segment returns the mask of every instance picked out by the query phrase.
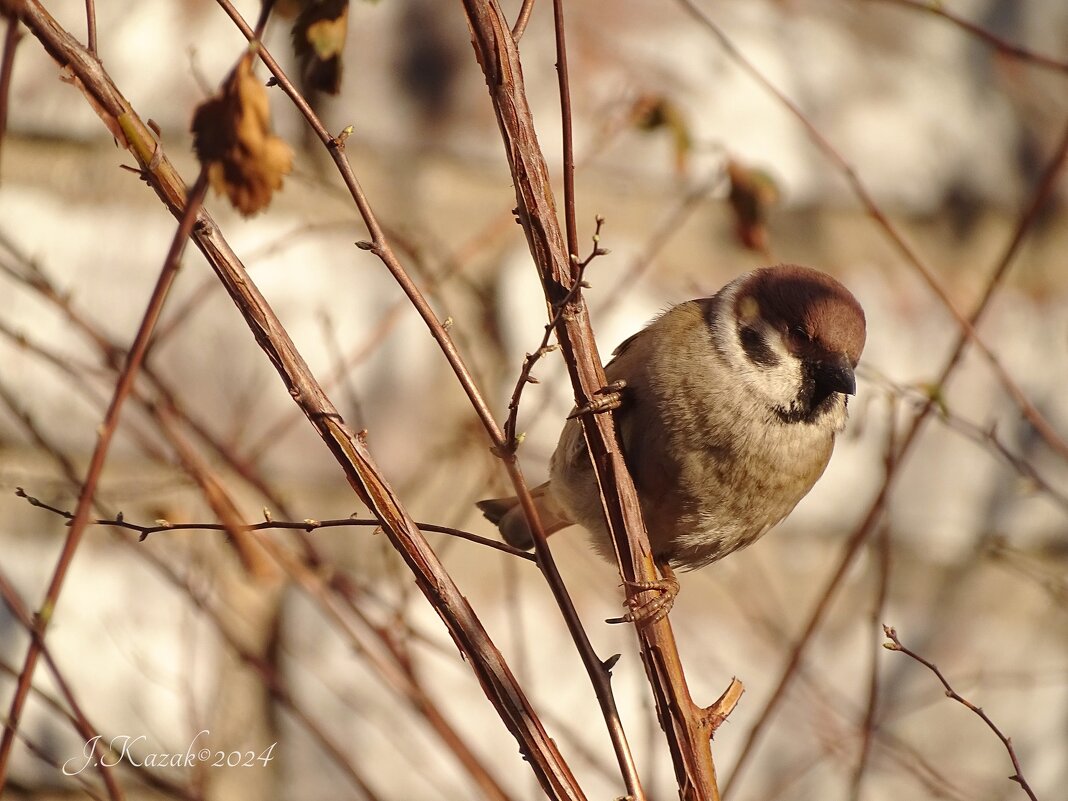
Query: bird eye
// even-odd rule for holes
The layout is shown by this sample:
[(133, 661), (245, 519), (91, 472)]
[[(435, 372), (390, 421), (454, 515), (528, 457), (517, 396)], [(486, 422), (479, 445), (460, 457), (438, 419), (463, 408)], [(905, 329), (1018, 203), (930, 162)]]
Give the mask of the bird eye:
[(812, 337), (804, 327), (800, 326), (794, 326), (789, 330), (792, 336), (801, 341), (807, 343), (812, 341)]

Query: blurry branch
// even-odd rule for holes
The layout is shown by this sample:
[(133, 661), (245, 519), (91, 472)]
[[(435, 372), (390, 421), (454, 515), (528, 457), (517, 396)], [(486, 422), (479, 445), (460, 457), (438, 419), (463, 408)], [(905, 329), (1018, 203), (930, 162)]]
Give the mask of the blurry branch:
[(990, 45), (1003, 54), (1045, 68), (1068, 73), (1068, 62), (1035, 52), (1014, 43), (1007, 41), (991, 31), (946, 9), (942, 3), (934, 0), (877, 0), (882, 2), (900, 6), (940, 17)]
[[(1068, 155), (1068, 125), (1066, 125), (1060, 144), (1050, 159), (1027, 204), (1021, 211), (1012, 237), (987, 279), (983, 295), (963, 325), (952, 352), (932, 385), (938, 390), (930, 394), (902, 439), (895, 459), (867, 512), (842, 547), (841, 556), (825, 585), (805, 625), (786, 658), (779, 681), (751, 729), (731, 775), (726, 783), (725, 792), (729, 792), (753, 754), (760, 738), (786, 694), (805, 652), (861, 547), (878, 522), (905, 457), (912, 449), (929, 415), (939, 405), (937, 401), (950, 376), (954, 373), (969, 341), (979, 344), (974, 338), (975, 326), (1003, 281), (1021, 246), (1051, 194)], [(799, 110), (746, 61), (742, 60), (748, 69), (789, 108), (795, 113), (832, 160), (842, 169), (869, 212), (904, 250), (914, 265), (919, 263), (876, 206), (851, 168)], [(995, 371), (1028, 420), (1049, 446), (1063, 456), (1066, 452), (1064, 443), (1014, 383), (1007, 381), (1000, 363), (987, 352)], [(680, 0), (721, 38), (723, 33), (688, 0)], [(744, 59), (724, 36), (725, 47), (739, 59)]]
[(897, 384), (868, 365), (860, 372), (875, 384), (885, 387), (895, 398), (899, 398), (919, 412), (933, 399), (937, 413), (937, 419), (949, 429), (986, 449), (995, 457), (1013, 469), (1022, 478), (1031, 484), (1035, 491), (1047, 494), (1051, 500), (1068, 512), (1068, 494), (1052, 484), (1042, 475), (1032, 461), (1011, 449), (999, 435), (996, 424), (981, 426), (953, 412), (948, 403), (931, 388), (924, 389)]
[[(15, 737), (23, 744), (30, 753), (43, 763), (49, 765), (58, 772), (62, 772), (62, 765), (45, 744), (39, 743), (34, 739), (19, 731)], [(94, 801), (104, 801), (105, 797), (98, 792), (96, 787), (91, 784), (84, 775), (78, 774), (72, 777), (77, 783), (81, 792)], [(7, 666), (0, 663), (0, 669), (7, 672)], [(4, 717), (0, 716), (0, 724), (5, 723)], [(16, 675), (12, 668), (10, 675)]]
[(80, 486), (80, 479), (75, 465), (68, 455), (56, 449), (54, 445), (40, 428), (31, 414), (21, 406), (20, 401), (4, 383), (0, 381), (0, 401), (20, 423), (37, 447), (49, 454), (56, 460), (65, 476), (70, 480), (75, 487)]
[(652, 265), (657, 254), (662, 251), (670, 239), (682, 230), (686, 221), (715, 190), (726, 181), (726, 175), (723, 169), (717, 169), (707, 177), (679, 196), (672, 205), (665, 210), (646, 241), (642, 251), (635, 256), (625, 270), (619, 272), (614, 284), (603, 296), (597, 307), (598, 312), (611, 307), (620, 300)]
[[(851, 783), (850, 794), (852, 801), (861, 801), (863, 780), (868, 766), (874, 735), (879, 724), (878, 714), (880, 689), (880, 675), (877, 651), (878, 628), (884, 612), (889, 592), (891, 561), (890, 521), (884, 521), (879, 527), (873, 547), (876, 552), (877, 579), (874, 602), (870, 619), (873, 642), (869, 675), (867, 703), (861, 727), (861, 745)], [(887, 406), (887, 438), (885, 450), (886, 470), (892, 471), (897, 447), (896, 404), (894, 396), (889, 396)]]
[[(869, 711), (858, 704), (841, 682), (825, 671), (800, 666), (797, 672), (798, 687), (791, 699), (791, 709), (795, 715), (785, 724), (797, 737), (804, 737), (794, 729), (799, 723), (812, 727), (829, 721), (840, 722), (841, 739), (850, 744), (864, 737)], [(975, 793), (970, 793), (941, 772), (919, 748), (896, 734), (888, 726), (876, 725), (871, 732), (871, 746), (885, 763), (891, 763), (910, 775), (923, 789), (926, 797), (949, 799), (953, 801), (975, 801)], [(784, 624), (788, 616), (778, 609), (757, 609), (761, 602), (756, 599), (765, 591), (758, 587), (751, 593), (733, 593), (728, 596), (731, 603), (736, 606), (749, 631), (762, 640), (768, 648), (778, 648), (791, 634)], [(821, 764), (809, 754), (803, 752), (796, 757), (797, 770), (777, 761), (774, 770), (784, 775), (774, 788), (765, 788), (761, 798), (772, 799), (790, 797), (784, 788)], [(855, 753), (842, 752), (835, 757), (835, 763), (844, 769), (856, 757)], [(877, 655), (881, 629), (876, 623), (873, 627), (876, 643), (872, 655)], [(1053, 680), (1060, 681), (1065, 671), (1061, 670)], [(881, 709), (880, 721), (886, 718), (886, 711)]]
[[(358, 603), (354, 602), (345, 581), (339, 574), (325, 579), (321, 571), (313, 570), (270, 541), (265, 541), (264, 546), (280, 566), (310, 598), (318, 604), (324, 614), (351, 643), (367, 664), (375, 670), (383, 683), (408, 704), (415, 714), (421, 717), (467, 772), (484, 797), (493, 801), (510, 801), (508, 795), (419, 680), (408, 653), (397, 633), (388, 627), (374, 623)], [(358, 622), (353, 626), (338, 606), (338, 597), (347, 601), (347, 609)]]
[[(559, 306), (565, 310), (556, 325), (556, 335), (571, 377), (577, 409), (588, 408), (604, 389), (606, 381), (589, 320), (588, 310), (580, 292), (566, 302), (576, 279), (574, 262), (560, 230), (550, 179), (526, 100), (519, 53), (498, 5), (490, 0), (463, 0), (479, 63), (486, 78), (515, 186), (518, 215), (543, 286), (551, 316)], [(665, 618), (649, 625), (636, 625), (660, 723), (667, 736), (681, 797), (685, 800), (719, 798), (709, 737), (736, 703), (742, 687), (736, 681), (713, 707), (701, 708), (691, 699), (669, 621)], [(581, 418), (591, 462), (600, 488), (603, 507), (624, 582), (655, 582), (657, 578), (636, 492), (619, 448), (611, 414), (584, 414)], [(629, 601), (639, 604), (647, 596), (632, 583), (626, 584)], [(561, 37), (559, 11), (555, 20)]]
[[(100, 353), (103, 364), (112, 372), (118, 373), (125, 353), (124, 349), (75, 306), (70, 296), (56, 285), (42, 267), (19, 250), (4, 231), (0, 230), (0, 245), (9, 252), (14, 263), (0, 256), (0, 271), (32, 290), (57, 309), (74, 328), (88, 339)], [(158, 420), (160, 405), (166, 405), (214, 452), (238, 475), (273, 505), (284, 513), (285, 504), (256, 471), (248, 459), (243, 459), (209, 430), (207, 425), (183, 410), (175, 391), (147, 361), (140, 370), (160, 400), (157, 404), (135, 386), (133, 396), (148, 415)], [(23, 333), (14, 331), (0, 322), (0, 332), (62, 372), (94, 402), (98, 400), (98, 394), (90, 389), (77, 367), (61, 356), (46, 349)], [(147, 433), (136, 427), (134, 433), (139, 445), (153, 458), (161, 461), (165, 458), (152, 443)], [(158, 341), (155, 334), (150, 341), (146, 359)], [(132, 424), (127, 420), (123, 425), (128, 432)], [(20, 417), (33, 423), (25, 413), (19, 413)], [(80, 479), (73, 484), (80, 487)]]
[(963, 705), (981, 718), (1000, 740), (1008, 753), (1015, 772), (1009, 779), (1019, 784), (1031, 801), (1039, 801), (1024, 777), (1020, 764), (1010, 738), (1006, 736), (984, 711), (957, 693), (936, 665), (903, 645), (893, 627), (883, 625), (883, 631), (890, 641), (883, 644), (886, 649), (903, 653), (928, 668), (937, 678), (944, 688), (947, 696)]
[(126, 360), (117, 380), (112, 398), (98, 431), (98, 437), (64, 545), (38, 612), (33, 621), (32, 638), (8, 713), (8, 725), (0, 742), (0, 790), (4, 786), (14, 733), (18, 726), (44, 640), (45, 632), (50, 622), (67, 573), (88, 522), (94, 496), (112, 439), (117, 428), (123, 403), (131, 391), (145, 354), (153, 330), (177, 273), (182, 255), (195, 221), (197, 212), (207, 190), (207, 174), (202, 170), (184, 206), (179, 210), (179, 223)]
[(6, 21), (6, 28), (3, 41), (3, 49), (0, 55), (0, 152), (2, 152), (2, 144), (7, 132), (7, 124), (12, 76), (16, 49), (21, 38), (21, 34), (17, 17), (0, 14)]
[[(64, 676), (60, 671), (38, 631), (34, 620), (20, 598), (14, 587), (4, 574), (0, 570), (0, 596), (14, 617), (33, 638), (38, 639), (38, 645), (53, 679), (69, 708), (68, 718), (86, 744), (93, 743), (92, 753), (101, 757), (92, 761), (99, 772), (111, 799), (118, 801), (124, 797), (111, 769), (116, 764), (115, 760), (109, 761), (103, 758), (108, 750), (87, 718)], [(9, 716), (5, 730), (14, 733), (16, 727)]]
[(917, 272), (959, 327), (961, 334), (954, 359), (958, 358), (967, 343), (972, 343), (986, 359), (1000, 382), (1028, 420), (1049, 445), (1068, 461), (1068, 444), (1030, 402), (996, 356), (979, 336), (976, 327), (989, 299), (999, 284), (1002, 276), (1016, 254), (1016, 249), (1030, 225), (1032, 216), (1047, 199), (1063, 164), (1068, 141), (1068, 129), (1055, 157), (1051, 161), (1038, 187), (1032, 195), (1033, 209), (1024, 216), (1028, 224), (1017, 230), (1017, 235), (1002, 261), (998, 274), (987, 284), (987, 293), (971, 316), (965, 317), (957, 308), (931, 269), (907, 242), (878, 205), (854, 168), (798, 106), (748, 59), (711, 17), (692, 0), (676, 0), (679, 4), (704, 26), (733, 60), (797, 119), (811, 140), (841, 174), (867, 213), (883, 232), (912, 269)]
[(1063, 606), (1068, 605), (1068, 579), (1055, 561), (1045, 558), (1040, 554), (1029, 554), (1017, 548), (1012, 547), (1004, 537), (996, 536), (990, 539), (987, 554), (995, 562), (1033, 582), (1049, 595), (1056, 604)]
[[(244, 532), (254, 532), (274, 530), (289, 530), (311, 532), (321, 529), (344, 527), (379, 527), (379, 519), (354, 517), (339, 519), (290, 521), (274, 520), (265, 509), (266, 520), (255, 524), (241, 524), (235, 527), (233, 523), (176, 523), (160, 519), (153, 525), (144, 525), (130, 522), (120, 513), (113, 518), (102, 518), (88, 521), (94, 525), (122, 529), (138, 533), (140, 542), (159, 532), (194, 531), (230, 531), (234, 529)], [(459, 529), (426, 523), (415, 523), (420, 530), (445, 534), (482, 545), (528, 561), (535, 561), (534, 555), (503, 543)], [(53, 513), (68, 520), (72, 520), (74, 516), (71, 512), (58, 508), (26, 493), (20, 486), (14, 494), (26, 500), (30, 505)]]
[(130, 538), (123, 537), (120, 541), (132, 548), (175, 588), (183, 593), (211, 625), (220, 638), (240, 661), (255, 673), (271, 696), (297, 723), (340, 770), (354, 788), (370, 801), (378, 801), (379, 797), (373, 790), (361, 770), (350, 757), (347, 745), (339, 742), (320, 726), (293, 696), (283, 676), (271, 659), (254, 651), (244, 643), (244, 638), (228, 626), (218, 611), (208, 600), (204, 591), (193, 587), (185, 577), (181, 575), (171, 559), (162, 560), (149, 549), (137, 547)]
[[(201, 211), (192, 230), (193, 239), (211, 265), (294, 398), (342, 466), (351, 485), (379, 519), (386, 534), (408, 564), (424, 594), (438, 612), (490, 698), (550, 797), (580, 799), (584, 795), (478, 618), (378, 470), (363, 441), (343, 421), (321, 389), (285, 331), (208, 214)], [(187, 203), (184, 184), (165, 153), (99, 64), (77, 41), (58, 25), (37, 0), (4, 0), (31, 30), (51, 56), (73, 73), (79, 86), (104, 123), (136, 157), (143, 178), (174, 215), (181, 215)], [(325, 142), (334, 154), (342, 153), (344, 141), (326, 135)], [(299, 107), (311, 114), (310, 107), (289, 85)], [(423, 303), (421, 312), (433, 314)]]

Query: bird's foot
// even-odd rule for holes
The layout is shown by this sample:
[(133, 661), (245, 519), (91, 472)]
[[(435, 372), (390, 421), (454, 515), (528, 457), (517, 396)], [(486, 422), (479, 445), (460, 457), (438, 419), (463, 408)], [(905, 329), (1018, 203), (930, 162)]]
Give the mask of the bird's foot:
[[(624, 585), (636, 591), (629, 595), (624, 603), (629, 608), (626, 614), (618, 618), (607, 619), (607, 623), (634, 623), (640, 625), (650, 625), (666, 617), (671, 610), (680, 589), (680, 584), (673, 571), (667, 564), (661, 564), (660, 568), (663, 578), (652, 581), (625, 581)], [(653, 597), (642, 597), (645, 592), (656, 592)]]
[(568, 415), (568, 419), (573, 419), (585, 414), (596, 414), (618, 408), (622, 402), (622, 391), (626, 385), (625, 380), (616, 380), (594, 392), (598, 397), (593, 398), (586, 404), (575, 409)]

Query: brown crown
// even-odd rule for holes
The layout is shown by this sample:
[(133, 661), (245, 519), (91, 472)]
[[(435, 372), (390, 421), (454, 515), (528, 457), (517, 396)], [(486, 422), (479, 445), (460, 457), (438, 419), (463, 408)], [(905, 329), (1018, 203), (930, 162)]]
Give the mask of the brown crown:
[(866, 329), (864, 312), (852, 293), (834, 278), (816, 270), (798, 265), (785, 264), (755, 270), (740, 288), (735, 298), (735, 310), (741, 319), (756, 311), (770, 324), (781, 330), (789, 347), (799, 355), (840, 354), (845, 356), (854, 367), (858, 362), (865, 343)]

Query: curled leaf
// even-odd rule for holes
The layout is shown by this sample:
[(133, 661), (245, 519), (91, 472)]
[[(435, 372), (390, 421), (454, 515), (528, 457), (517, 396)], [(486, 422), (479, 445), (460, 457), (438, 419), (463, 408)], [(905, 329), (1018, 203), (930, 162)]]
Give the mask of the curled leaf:
[(246, 217), (264, 209), (270, 202), (273, 192), (281, 188), (284, 175), (291, 171), (293, 150), (271, 130), (267, 91), (252, 73), (252, 53), (240, 60), (224, 83), (219, 94), (201, 104), (196, 110), (193, 121), (194, 148), (200, 161), (207, 169), (211, 185), (219, 195), (225, 193), (235, 207)]

